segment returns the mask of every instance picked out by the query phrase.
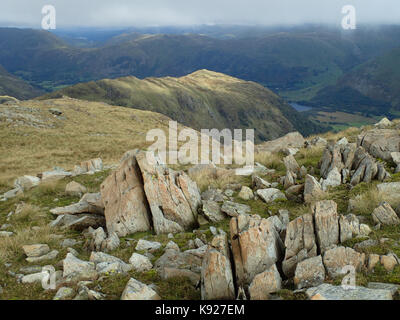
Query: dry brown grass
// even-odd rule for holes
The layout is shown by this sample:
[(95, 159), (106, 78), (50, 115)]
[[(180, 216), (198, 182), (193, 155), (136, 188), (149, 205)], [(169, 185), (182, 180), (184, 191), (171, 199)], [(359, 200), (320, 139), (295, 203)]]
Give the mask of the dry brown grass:
[[(147, 131), (156, 128), (163, 129), (166, 134), (168, 133), (168, 117), (156, 113), (120, 107), (111, 106), (101, 103), (83, 101), (72, 99), (57, 99), (42, 101), (23, 101), (18, 105), (25, 108), (32, 108), (33, 112), (27, 112), (42, 120), (47, 127), (43, 128), (36, 128), (29, 125), (29, 121), (21, 123), (7, 122), (5, 118), (0, 117), (0, 186), (11, 185), (14, 178), (26, 174), (35, 175), (43, 171), (49, 170), (56, 166), (71, 169), (82, 161), (98, 157), (102, 158), (105, 164), (116, 163), (127, 150), (147, 147), (152, 144), (145, 141)], [(47, 110), (55, 108), (63, 112), (64, 119), (59, 119), (55, 117)], [(15, 107), (0, 105), (0, 112), (5, 109)], [(22, 112), (17, 109), (11, 109), (15, 112)]]
[(9, 222), (13, 226), (12, 230), (14, 233), (11, 237), (5, 238), (0, 238), (0, 261), (3, 262), (12, 259), (23, 254), (22, 246), (28, 244), (33, 244), (38, 243), (49, 244), (50, 247), (54, 247), (56, 241), (53, 237), (54, 233), (54, 229), (50, 228), (48, 224), (47, 214), (42, 211), (37, 207), (26, 203), (19, 212), (14, 213)]
[(207, 189), (208, 187), (215, 188), (223, 189), (226, 185), (236, 183), (242, 183), (244, 179), (244, 176), (239, 176), (235, 174), (235, 170), (231, 170), (220, 168), (214, 170), (209, 168), (205, 168), (194, 173), (189, 176), (197, 183), (200, 190), (203, 191)]
[(282, 167), (283, 165), (283, 155), (278, 153), (264, 152), (257, 152), (259, 153), (255, 153), (254, 158), (255, 162), (258, 162), (263, 165), (270, 169), (278, 169)]
[(375, 186), (371, 186), (368, 190), (355, 196), (351, 201), (354, 213), (358, 214), (367, 215), (371, 214), (375, 208), (377, 208), (381, 202), (388, 202), (395, 209), (400, 203), (400, 195), (392, 193), (379, 192)]

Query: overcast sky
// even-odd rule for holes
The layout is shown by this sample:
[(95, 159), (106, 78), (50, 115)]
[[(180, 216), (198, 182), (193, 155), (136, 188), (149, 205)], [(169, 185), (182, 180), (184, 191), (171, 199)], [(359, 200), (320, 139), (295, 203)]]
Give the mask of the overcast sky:
[(42, 18), (41, 10), (44, 5), (50, 4), (55, 6), (57, 14), (57, 27), (87, 26), (110, 27), (145, 26), (186, 25), (215, 24), (244, 24), (257, 25), (296, 24), (305, 22), (318, 23), (329, 23), (340, 24), (342, 17), (341, 9), (345, 5), (350, 4), (356, 6), (358, 23), (400, 23), (400, 0), (240, 0), (1, 0), (0, 19), (0, 26), (21, 26), (40, 27)]

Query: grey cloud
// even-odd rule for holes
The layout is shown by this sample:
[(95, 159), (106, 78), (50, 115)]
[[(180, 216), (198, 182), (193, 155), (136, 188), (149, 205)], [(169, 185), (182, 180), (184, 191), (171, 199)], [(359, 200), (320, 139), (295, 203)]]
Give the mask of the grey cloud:
[(239, 0), (133, 0), (2, 0), (0, 15), (0, 24), (4, 26), (14, 25), (39, 27), (42, 19), (41, 10), (42, 6), (48, 4), (54, 5), (57, 11), (57, 25), (62, 27), (73, 26), (95, 26), (112, 27), (164, 25), (221, 24), (257, 24), (262, 25), (293, 24), (309, 22), (314, 23), (330, 23), (339, 24), (342, 18), (341, 9), (344, 5), (351, 4), (356, 7), (358, 23), (398, 23), (400, 19), (400, 7), (397, 0)]

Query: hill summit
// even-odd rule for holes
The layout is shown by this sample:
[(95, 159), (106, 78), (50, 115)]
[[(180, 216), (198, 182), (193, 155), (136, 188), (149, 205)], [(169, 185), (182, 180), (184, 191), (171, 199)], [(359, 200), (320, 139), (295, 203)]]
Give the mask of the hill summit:
[(65, 96), (92, 101), (100, 101), (115, 105), (158, 112), (167, 116), (185, 125), (198, 130), (216, 128), (221, 130), (225, 128), (234, 129), (256, 129), (255, 138), (257, 142), (273, 139), (293, 131), (298, 131), (306, 135), (321, 131), (321, 127), (312, 123), (286, 103), (277, 95), (268, 89), (256, 83), (243, 80), (215, 72), (203, 69), (182, 77), (166, 77), (158, 78), (152, 77), (141, 80), (133, 76), (120, 78), (111, 80), (107, 79), (79, 84), (45, 95), (44, 98), (55, 98)]

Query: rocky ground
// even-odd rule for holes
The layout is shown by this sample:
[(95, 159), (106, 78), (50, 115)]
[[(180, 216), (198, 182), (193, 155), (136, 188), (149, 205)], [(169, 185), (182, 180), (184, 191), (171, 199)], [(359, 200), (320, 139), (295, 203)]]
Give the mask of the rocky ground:
[[(69, 171), (58, 168), (33, 176), (23, 176), (16, 179), (12, 190), (6, 190), (0, 197), (0, 299), (73, 299), (77, 300), (130, 299), (355, 299), (390, 300), (399, 298), (400, 274), (400, 173), (400, 122), (383, 120), (378, 125), (305, 139), (297, 133), (257, 146), (256, 165), (251, 176), (237, 176), (233, 167), (205, 165), (168, 168), (161, 165), (150, 165), (143, 151), (131, 150), (124, 154), (120, 162), (112, 166), (104, 166), (101, 159), (94, 159), (80, 163)], [(355, 287), (349, 289), (340, 284), (350, 285), (353, 277)]]

